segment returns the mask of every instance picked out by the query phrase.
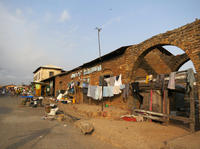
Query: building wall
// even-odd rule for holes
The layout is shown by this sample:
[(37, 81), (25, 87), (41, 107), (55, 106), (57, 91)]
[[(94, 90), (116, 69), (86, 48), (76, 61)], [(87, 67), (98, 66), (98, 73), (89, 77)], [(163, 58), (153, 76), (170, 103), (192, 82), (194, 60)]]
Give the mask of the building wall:
[(46, 79), (50, 77), (49, 74), (51, 72), (53, 72), (55, 76), (56, 75), (62, 72), (61, 71), (61, 70), (50, 68), (52, 69), (48, 68), (42, 68), (40, 69), (35, 73), (34, 74), (34, 81), (39, 82), (42, 80)]
[[(200, 20), (197, 20), (194, 22), (168, 32), (154, 36), (151, 38), (139, 44), (128, 47), (124, 54), (120, 56), (102, 62), (102, 72), (95, 72), (91, 74), (84, 76), (80, 76), (80, 79), (83, 79), (83, 77), (90, 77), (90, 85), (98, 85), (99, 80), (99, 76), (103, 74), (111, 74), (114, 76), (122, 74), (122, 82), (125, 84), (135, 80), (138, 76), (146, 76), (147, 74), (151, 74), (155, 75), (165, 73), (169, 73), (176, 70), (185, 62), (189, 59), (193, 61), (197, 74), (197, 83), (199, 87), (200, 85), (200, 35)], [(81, 68), (66, 75), (55, 77), (55, 91), (62, 89), (67, 89), (67, 83), (71, 81), (71, 74), (79, 71), (85, 68)], [(182, 49), (187, 54), (183, 55), (175, 56), (164, 51), (162, 45), (171, 45), (176, 46)], [(116, 101), (121, 104), (122, 99), (119, 95), (116, 99), (112, 99), (113, 103)], [(98, 63), (93, 65), (99, 65)], [(200, 94), (199, 95), (199, 101), (200, 99)], [(75, 81), (78, 77), (74, 79)], [(200, 87), (198, 91), (200, 92)]]
[[(89, 78), (90, 80), (89, 84), (92, 85), (99, 85), (99, 77), (105, 75), (117, 76), (121, 74), (122, 76), (122, 83), (125, 84), (130, 83), (128, 78), (127, 76), (129, 72), (128, 70), (129, 68), (126, 64), (126, 60), (128, 56), (124, 53), (123, 55), (115, 57), (111, 59), (102, 62), (102, 64), (98, 63), (87, 67), (76, 70), (64, 75), (55, 77), (55, 95), (60, 90), (67, 90), (67, 84), (72, 81), (78, 81), (82, 82), (84, 78)], [(147, 55), (145, 59), (148, 64), (149, 62), (149, 67), (145, 67), (141, 65), (137, 68), (138, 70), (137, 76), (143, 76), (148, 74), (149, 70), (153, 70), (157, 73), (167, 73), (171, 71), (171, 70), (168, 65), (161, 60), (160, 57), (160, 52), (155, 50), (155, 51)], [(105, 103), (112, 103), (112, 105), (125, 109), (130, 108), (130, 101), (126, 102), (123, 101), (122, 94), (109, 98), (105, 98)], [(100, 64), (102, 67), (102, 71), (93, 72), (93, 73), (86, 75), (82, 75), (78, 77), (74, 77), (72, 80), (71, 75), (81, 71), (83, 72), (84, 69), (90, 68), (95, 66), (99, 66)], [(133, 101), (133, 98), (129, 96), (129, 100)], [(160, 67), (165, 68), (159, 70), (158, 67)], [(162, 61), (163, 62), (158, 63), (158, 61)], [(152, 60), (153, 61), (155, 62), (153, 64)], [(164, 57), (167, 58), (167, 57), (168, 56)]]

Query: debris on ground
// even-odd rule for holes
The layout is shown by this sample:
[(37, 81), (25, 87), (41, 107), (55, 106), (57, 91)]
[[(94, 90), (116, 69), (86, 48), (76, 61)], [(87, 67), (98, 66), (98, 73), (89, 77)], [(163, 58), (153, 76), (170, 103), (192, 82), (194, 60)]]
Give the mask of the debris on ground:
[(139, 122), (143, 122), (144, 120), (145, 119), (141, 116), (133, 115), (124, 115), (120, 117), (122, 119), (126, 121)]
[(92, 123), (86, 120), (81, 121), (80, 119), (79, 121), (75, 122), (75, 124), (81, 131), (84, 135), (88, 134), (92, 134), (94, 130), (94, 127)]

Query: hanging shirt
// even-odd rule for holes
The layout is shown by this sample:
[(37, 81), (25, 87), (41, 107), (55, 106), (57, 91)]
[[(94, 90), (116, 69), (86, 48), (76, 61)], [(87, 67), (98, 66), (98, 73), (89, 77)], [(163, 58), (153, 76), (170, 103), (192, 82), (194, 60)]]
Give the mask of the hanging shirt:
[(121, 76), (121, 75), (120, 73), (118, 80), (116, 77), (115, 81), (114, 86), (118, 86), (122, 85)]

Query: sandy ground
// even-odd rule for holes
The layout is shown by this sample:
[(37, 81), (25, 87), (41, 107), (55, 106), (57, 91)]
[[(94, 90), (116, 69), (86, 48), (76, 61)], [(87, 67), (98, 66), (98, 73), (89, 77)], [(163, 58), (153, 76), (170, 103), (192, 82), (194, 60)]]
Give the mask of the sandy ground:
[(181, 136), (188, 134), (188, 132), (180, 128), (179, 128), (172, 126), (165, 126), (151, 122), (132, 122), (120, 121), (101, 119), (93, 119), (91, 120), (95, 127), (95, 131), (94, 135), (98, 137), (103, 140), (105, 140), (112, 143), (113, 144), (123, 148), (132, 149), (132, 148), (139, 149), (159, 149), (163, 148), (165, 144), (163, 144), (169, 140), (172, 140)]
[[(91, 137), (97, 138), (103, 142), (107, 142), (107, 144), (111, 144), (117, 148), (126, 149), (177, 149), (181, 148), (190, 149), (198, 149), (200, 148), (198, 139), (200, 138), (200, 132), (198, 135), (192, 134), (191, 136), (190, 132), (176, 126), (168, 125), (163, 125), (158, 123), (152, 122), (129, 122), (119, 119), (120, 115), (126, 114), (126, 111), (112, 107), (106, 108), (104, 110), (112, 114), (109, 116), (107, 115), (106, 117), (102, 116), (101, 108), (100, 106), (75, 104), (76, 105), (70, 104), (59, 104), (59, 108), (64, 111), (65, 115), (71, 115), (75, 117), (80, 118), (80, 120), (73, 123), (75, 124), (81, 121), (87, 121), (93, 124), (95, 129)], [(183, 147), (187, 145), (187, 148)]]
[(104, 110), (112, 113), (111, 116), (104, 117), (97, 114), (101, 111), (101, 106), (74, 104), (76, 105), (69, 104), (67, 105), (63, 104), (59, 104), (60, 109), (64, 110), (68, 114), (75, 116), (84, 120), (86, 119), (94, 125), (95, 129), (93, 136), (94, 136), (102, 140), (112, 144), (118, 147), (126, 149), (159, 149), (166, 148), (166, 143), (170, 141), (171, 142), (176, 139), (190, 134), (190, 132), (176, 126), (170, 125), (166, 126), (159, 123), (151, 122), (129, 122), (118, 119), (121, 115), (126, 114), (126, 111), (112, 107), (106, 108)]
[(71, 123), (61, 122), (56, 121), (42, 120), (41, 118), (44, 114), (44, 108), (39, 108), (23, 107), (18, 105), (20, 101), (16, 98), (6, 97), (0, 97), (0, 149), (97, 149), (113, 149), (117, 148), (112, 145), (101, 140), (94, 136), (87, 135), (85, 136), (81, 134), (80, 130), (75, 127)]

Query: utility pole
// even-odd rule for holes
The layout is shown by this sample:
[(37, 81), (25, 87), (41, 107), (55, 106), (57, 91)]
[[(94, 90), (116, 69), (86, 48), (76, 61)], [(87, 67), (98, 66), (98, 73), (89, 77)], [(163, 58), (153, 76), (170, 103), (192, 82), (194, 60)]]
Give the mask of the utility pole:
[(102, 66), (101, 53), (100, 40), (100, 31), (103, 29), (101, 28), (96, 27), (95, 29), (98, 31), (98, 38), (99, 52), (99, 60), (100, 58), (101, 70), (102, 68), (101, 73), (101, 77), (102, 81), (101, 79), (102, 84), (102, 112), (104, 108), (103, 107), (104, 107), (103, 100), (103, 83), (104, 79), (102, 75), (102, 71), (103, 70)]
[(96, 27), (95, 29), (98, 31), (98, 39), (99, 51), (99, 58), (101, 58), (101, 54), (100, 41), (100, 31), (103, 29), (101, 28)]

